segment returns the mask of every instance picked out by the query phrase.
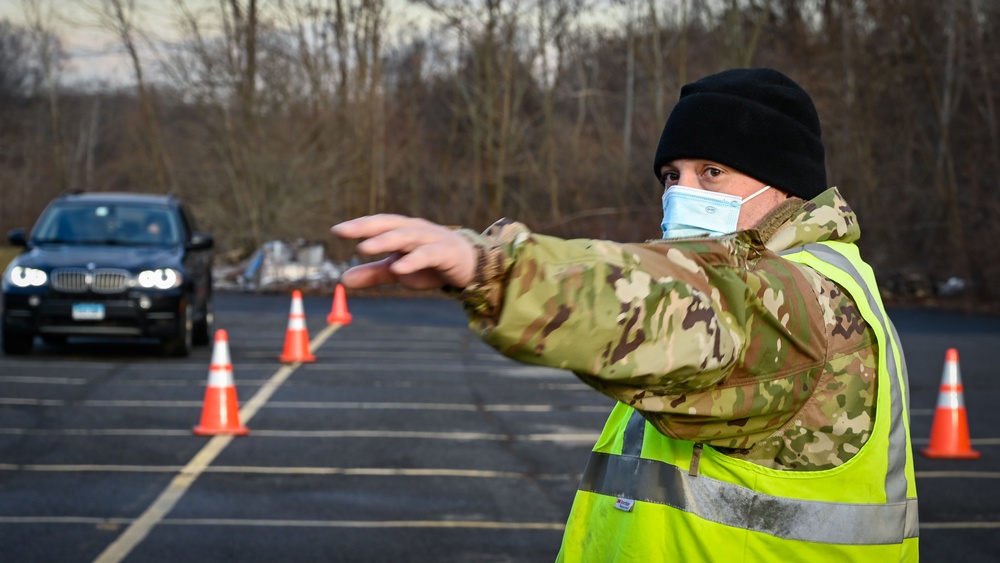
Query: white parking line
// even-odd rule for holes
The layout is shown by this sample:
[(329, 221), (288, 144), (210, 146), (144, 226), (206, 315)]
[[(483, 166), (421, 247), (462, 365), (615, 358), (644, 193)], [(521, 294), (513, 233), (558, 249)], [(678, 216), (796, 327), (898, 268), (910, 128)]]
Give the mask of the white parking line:
[(63, 385), (81, 385), (86, 384), (89, 380), (82, 378), (39, 377), (37, 376), (0, 376), (0, 383), (15, 383), (38, 384)]
[[(344, 339), (338, 340), (338, 344), (331, 346), (330, 352), (338, 353), (348, 350), (387, 351), (391, 352), (396, 351), (408, 352), (414, 350), (426, 351), (435, 350), (453, 351), (457, 347), (466, 346), (463, 341), (455, 340), (451, 341), (435, 338), (431, 339), (409, 339), (392, 342), (376, 339), (358, 339), (350, 340)], [(476, 353), (497, 353), (485, 345), (477, 345), (475, 350), (470, 349), (465, 351)]]
[[(553, 433), (515, 435), (492, 433), (460, 432), (347, 430), (277, 430), (256, 429), (252, 430), (254, 437), (289, 438), (325, 438), (412, 439), (470, 441), (480, 440), (487, 441), (570, 442), (595, 442), (601, 434), (594, 432)], [(166, 429), (162, 430), (150, 429), (29, 429), (24, 428), (12, 429), (0, 429), (0, 435), (65, 436), (186, 436), (192, 435), (189, 430)]]
[[(325, 362), (301, 366), (304, 371), (331, 371), (335, 372), (356, 371), (368, 372), (375, 371), (432, 372), (436, 373), (451, 372), (459, 373), (472, 371), (494, 375), (531, 379), (550, 378), (576, 380), (570, 372), (553, 368), (542, 368), (535, 366), (520, 366), (503, 357), (495, 358), (493, 362), (480, 362), (474, 367), (459, 365), (413, 364), (408, 363), (413, 354), (400, 351), (398, 363), (384, 362), (388, 358), (393, 358), (393, 351), (386, 351), (377, 358), (383, 362), (372, 362), (350, 363), (340, 361), (336, 358), (324, 358)], [(90, 380), (82, 378), (66, 378), (31, 376), (0, 376), (0, 382), (15, 383), (80, 385), (87, 384)], [(183, 385), (203, 382), (203, 380), (184, 380), (142, 379), (107, 382), (112, 385), (129, 385), (134, 386), (170, 384)], [(239, 368), (246, 371), (271, 369), (274, 363), (250, 363), (242, 361)], [(174, 371), (205, 371), (204, 366), (189, 364), (179, 364), (170, 368)], [(575, 382), (572, 386), (590, 390), (590, 386)], [(237, 379), (244, 382), (248, 381), (263, 382), (263, 380), (245, 380)], [(261, 352), (261, 357), (273, 355)], [(932, 413), (933, 409), (926, 409), (928, 414)]]
[(946, 478), (964, 478), (987, 479), (1000, 479), (1000, 472), (981, 471), (915, 471), (915, 477), (919, 479)]
[[(970, 440), (973, 445), (982, 446), (1000, 445), (1000, 438), (994, 438), (971, 438)], [(911, 440), (915, 444), (920, 445), (929, 444), (929, 438), (915, 438)]]
[(48, 472), (58, 473), (63, 472), (103, 472), (116, 473), (120, 472), (139, 473), (173, 473), (184, 470), (182, 466), (125, 465), (76, 464), (5, 464), (0, 464), (0, 471)]
[(612, 405), (602, 405), (562, 406), (549, 404), (519, 405), (506, 404), (486, 405), (481, 405), (462, 403), (410, 403), (388, 402), (313, 402), (291, 401), (274, 401), (267, 406), (277, 408), (306, 409), (308, 408), (323, 409), (391, 410), (434, 410), (457, 411), (520, 412), (592, 412), (609, 413)]
[(116, 525), (127, 525), (135, 520), (129, 518), (70, 516), (0, 516), (0, 524), (83, 524), (99, 526)]
[(451, 529), (527, 530), (564, 531), (564, 523), (546, 522), (508, 522), (465, 520), (363, 521), (307, 520), (274, 520), (264, 519), (260, 520), (242, 519), (169, 519), (162, 523), (169, 525), (194, 525), (288, 527), (366, 528), (418, 528)]
[[(179, 519), (163, 518), (158, 524), (168, 526), (200, 526), (263, 527), (362, 528), (380, 529), (385, 528), (466, 529), (495, 530), (521, 530), (564, 531), (564, 523), (548, 522), (511, 522), (456, 520), (370, 521), (314, 520), (240, 519)], [(22, 517), (0, 516), (0, 524), (80, 524), (98, 526), (113, 526), (131, 524), (136, 520), (122, 518), (87, 517), (81, 516), (28, 516)], [(920, 530), (961, 529), (1000, 529), (1000, 522), (971, 522), (920, 522)]]
[[(600, 434), (589, 432), (510, 435), (506, 434), (459, 432), (386, 431), (374, 430), (280, 430), (254, 429), (254, 436), (261, 437), (294, 438), (370, 438), (403, 439), (517, 441), (549, 441), (554, 442), (577, 441), (596, 441)], [(68, 429), (0, 428), (0, 435), (63, 436), (138, 436), (187, 437), (191, 435), (190, 431), (177, 429), (114, 429), (86, 428)], [(609, 408), (601, 406), (585, 406), (564, 408), (547, 405), (513, 405), (508, 410), (506, 405), (487, 405), (482, 409), (487, 411), (572, 412), (606, 412)], [(265, 406), (287, 408), (351, 408), (389, 410), (395, 408), (402, 410), (424, 410), (423, 407), (401, 404), (397, 407), (372, 404), (342, 403), (293, 405), (289, 403), (274, 402)], [(478, 409), (468, 406), (446, 404), (431, 406), (425, 410), (474, 411)], [(979, 447), (1000, 445), (1000, 438), (972, 438), (970, 444)], [(929, 439), (914, 439), (913, 443), (919, 445), (929, 443)]]
[(326, 467), (253, 467), (231, 466), (212, 466), (209, 471), (216, 473), (258, 474), (327, 475), (361, 476), (380, 477), (387, 476), (400, 477), (453, 477), (487, 479), (513, 479), (552, 480), (563, 481), (568, 480), (579, 481), (581, 474), (528, 474), (516, 472), (485, 470), (436, 468), (348, 468)]
[(942, 529), (991, 529), (1000, 528), (1000, 522), (974, 522), (920, 522), (919, 527), (921, 530)]
[[(113, 542), (95, 559), (95, 563), (116, 563), (123, 560), (173, 508), (193, 483), (230, 442), (233, 437), (228, 435), (215, 435), (179, 473), (153, 503)], [(300, 363), (293, 363), (278, 370), (263, 387), (259, 389), (240, 411), (241, 420), (245, 423), (251, 419), (280, 386), (298, 367)], [(329, 325), (311, 342), (311, 350), (320, 347), (341, 325)]]
[(141, 516), (130, 524), (128, 528), (98, 556), (95, 562), (109, 563), (123, 560), (172, 509), (195, 480), (229, 443), (233, 437), (228, 435), (219, 435), (212, 438), (179, 473), (168, 486)]
[[(118, 380), (104, 383), (109, 386), (148, 387), (176, 387), (195, 386), (202, 387), (206, 384), (204, 378), (185, 380), (177, 379)], [(88, 379), (28, 376), (0, 376), (0, 383), (14, 383), (44, 385), (86, 385), (92, 382)], [(254, 386), (263, 385), (267, 381), (262, 379), (240, 379), (241, 384)], [(268, 364), (267, 368), (272, 369), (274, 364)], [(241, 364), (241, 368), (247, 367)], [(205, 371), (203, 366), (200, 370)]]
[[(504, 358), (496, 353), (478, 353), (454, 352), (443, 350), (414, 352), (407, 349), (393, 350), (371, 351), (348, 349), (340, 349), (335, 351), (335, 359), (365, 360), (370, 359), (383, 361), (394, 353), (398, 353), (400, 358), (400, 364), (393, 366), (397, 368), (405, 364), (408, 370), (410, 366), (406, 364), (406, 359), (415, 360), (473, 360), (485, 362)], [(271, 353), (267, 352), (258, 352), (248, 351), (242, 355), (246, 357), (257, 358), (270, 357)]]
[[(286, 474), (311, 475), (401, 476), (489, 478), (555, 480), (578, 479), (580, 475), (560, 474), (527, 474), (515, 472), (486, 470), (438, 468), (387, 468), (303, 467), (239, 466), (209, 466), (203, 469), (204, 473)], [(18, 464), (0, 463), (0, 471), (61, 472), (124, 472), (147, 473), (169, 473), (183, 471), (185, 467), (177, 466), (129, 465), (109, 464)], [(982, 471), (916, 471), (915, 476), (919, 479), (957, 478), (981, 479), (1000, 479), (1000, 472)]]
[(124, 408), (128, 407), (159, 408), (200, 407), (204, 404), (200, 401), (160, 400), (98, 400), (70, 401), (54, 399), (7, 398), (0, 398), (0, 405), (19, 406), (40, 406), (53, 407), (70, 406)]
[[(511, 404), (480, 405), (467, 403), (423, 403), (336, 401), (275, 401), (267, 404), (269, 408), (302, 409), (388, 410), (424, 410), (467, 411), (472, 412), (481, 410), (493, 412), (591, 412), (608, 413), (613, 405), (570, 405), (564, 406), (548, 404), (519, 405)], [(98, 400), (68, 401), (56, 399), (12, 398), (0, 398), (0, 405), (21, 406), (39, 406), (56, 407), (72, 405), (76, 406), (102, 408), (124, 408), (128, 407), (155, 408), (202, 408), (202, 401), (184, 400)], [(265, 383), (260, 389), (264, 389), (269, 383)]]
[(489, 441), (495, 441), (566, 442), (595, 442), (601, 434), (597, 432), (529, 434), (517, 435), (490, 433), (464, 432), (397, 431), (361, 430), (296, 431), (274, 430), (253, 430), (254, 435), (258, 437), (274, 437), (287, 438), (291, 437), (308, 438), (328, 438), (405, 439), (409, 440), (418, 439), (441, 440), (472, 441), (480, 440)]
[[(46, 368), (61, 368), (72, 369), (77, 371), (90, 369), (101, 370), (112, 369), (120, 367), (118, 364), (109, 362), (96, 362), (89, 361), (81, 362), (69, 360), (64, 360), (46, 359), (44, 364)], [(15, 360), (5, 359), (4, 364), (5, 368), (20, 368), (37, 369), (39, 365), (38, 361)]]
[(153, 436), (162, 437), (177, 436), (190, 437), (192, 433), (190, 429), (102, 429), (69, 429), (65, 428), (51, 429), (16, 428), (0, 428), (0, 435), (48, 436), (120, 436), (149, 437)]
[[(164, 518), (159, 521), (159, 525), (188, 526), (301, 527), (322, 528), (412, 528), (437, 529), (520, 530), (564, 531), (564, 524), (555, 522), (509, 522), (466, 520), (438, 520), (356, 521), (332, 520), (289, 520), (267, 519), (178, 519)], [(128, 519), (73, 516), (69, 517), (12, 517), (0, 516), (0, 524), (83, 524), (99, 526), (133, 524), (138, 521)]]
[[(202, 473), (274, 475), (307, 475), (322, 476), (327, 475), (381, 477), (455, 477), (485, 479), (528, 479), (532, 480), (577, 481), (581, 478), (581, 474), (531, 474), (508, 471), (440, 468), (391, 468), (369, 467), (275, 467), (250, 466), (207, 466)], [(69, 464), (0, 464), (0, 471), (48, 472), (53, 473), (69, 472), (108, 473), (174, 473), (185, 470), (180, 466)]]
[(389, 356), (384, 355), (378, 360), (384, 360), (380, 363), (371, 362), (357, 363), (347, 363), (335, 361), (331, 363), (311, 364), (303, 367), (303, 371), (310, 372), (318, 371), (333, 372), (357, 371), (361, 372), (378, 371), (391, 371), (399, 373), (416, 372), (425, 372), (442, 373), (451, 372), (460, 373), (470, 371), (469, 367), (461, 365), (453, 365), (444, 364), (439, 366), (432, 364), (417, 364), (411, 365), (406, 363), (405, 356), (401, 355), (398, 363), (389, 363), (384, 361)]

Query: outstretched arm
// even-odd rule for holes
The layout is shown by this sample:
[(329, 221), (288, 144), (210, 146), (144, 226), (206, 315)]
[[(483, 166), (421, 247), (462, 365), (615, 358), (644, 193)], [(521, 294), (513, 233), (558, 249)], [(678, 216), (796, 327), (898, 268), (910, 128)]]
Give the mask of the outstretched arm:
[(333, 226), (331, 230), (336, 236), (347, 239), (363, 239), (357, 246), (358, 252), (367, 256), (390, 254), (387, 258), (352, 268), (343, 274), (340, 281), (349, 288), (364, 288), (382, 284), (399, 283), (415, 289), (439, 288), (448, 285), (461, 288), (469, 284), (475, 275), (477, 259), (475, 247), (469, 239), (450, 228), (422, 219), (389, 214), (379, 214), (346, 221)]

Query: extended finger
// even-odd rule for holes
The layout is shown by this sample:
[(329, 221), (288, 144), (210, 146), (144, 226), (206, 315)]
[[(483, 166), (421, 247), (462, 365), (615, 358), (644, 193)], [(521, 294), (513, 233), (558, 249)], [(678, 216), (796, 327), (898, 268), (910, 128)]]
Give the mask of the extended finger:
[(372, 237), (393, 229), (427, 223), (426, 220), (394, 214), (377, 214), (357, 218), (342, 222), (331, 227), (331, 232), (339, 237), (347, 239), (362, 239)]
[(463, 287), (469, 283), (474, 275), (476, 257), (474, 247), (463, 238), (453, 240), (449, 239), (430, 244), (420, 246), (411, 252), (400, 257), (390, 268), (393, 274), (399, 277), (413, 274), (423, 271), (435, 271), (437, 276), (452, 285)]
[(372, 255), (389, 252), (395, 252), (408, 253), (420, 247), (436, 243), (446, 238), (456, 236), (450, 229), (422, 220), (418, 223), (414, 223), (392, 229), (371, 237), (357, 245), (358, 252), (368, 255)]
[(386, 259), (353, 267), (342, 274), (340, 280), (345, 287), (355, 289), (366, 288), (378, 285), (396, 283), (397, 277), (390, 269), (391, 264), (395, 261), (395, 257), (391, 257)]

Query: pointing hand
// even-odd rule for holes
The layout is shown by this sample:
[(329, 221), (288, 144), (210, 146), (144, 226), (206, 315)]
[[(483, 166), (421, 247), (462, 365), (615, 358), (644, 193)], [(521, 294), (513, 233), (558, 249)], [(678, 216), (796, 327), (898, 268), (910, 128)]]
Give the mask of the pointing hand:
[(331, 230), (336, 236), (347, 239), (363, 239), (357, 246), (359, 253), (366, 255), (389, 254), (388, 258), (351, 268), (341, 276), (341, 282), (348, 288), (364, 288), (382, 284), (399, 283), (415, 289), (427, 289), (450, 285), (461, 288), (471, 282), (475, 274), (477, 255), (472, 242), (452, 229), (423, 219), (389, 214), (379, 214), (349, 220), (333, 226)]

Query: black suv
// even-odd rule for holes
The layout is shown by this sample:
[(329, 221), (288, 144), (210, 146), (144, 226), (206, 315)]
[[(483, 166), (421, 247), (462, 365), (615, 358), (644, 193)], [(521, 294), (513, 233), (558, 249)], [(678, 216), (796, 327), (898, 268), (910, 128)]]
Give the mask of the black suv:
[(10, 263), (3, 275), (2, 347), (5, 354), (30, 354), (36, 334), (48, 343), (63, 343), (69, 336), (158, 338), (166, 354), (185, 357), (193, 344), (209, 343), (212, 319), (211, 236), (197, 231), (186, 208), (173, 196), (118, 193), (86, 193), (61, 196), (47, 205), (27, 239), (23, 228), (8, 232), (9, 243), (25, 247), (24, 251)]

